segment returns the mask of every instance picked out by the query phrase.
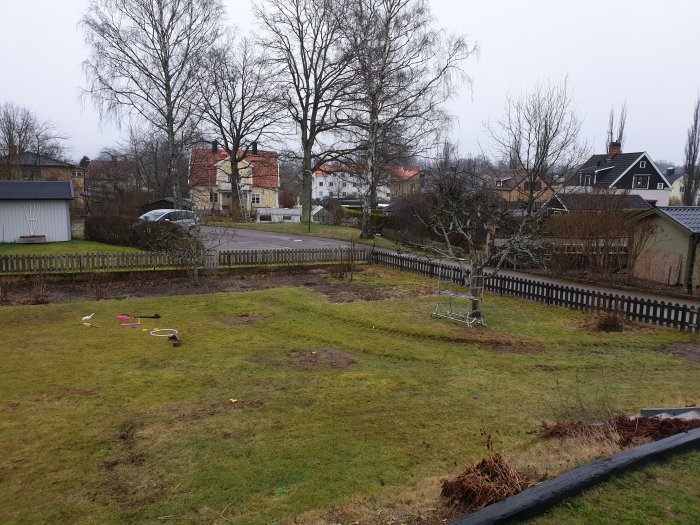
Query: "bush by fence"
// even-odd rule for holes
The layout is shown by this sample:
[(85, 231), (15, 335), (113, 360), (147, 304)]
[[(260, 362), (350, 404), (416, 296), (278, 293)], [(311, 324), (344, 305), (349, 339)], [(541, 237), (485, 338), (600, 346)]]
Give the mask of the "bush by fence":
[(102, 215), (86, 217), (84, 235), (86, 240), (101, 242), (108, 244), (136, 247), (150, 251), (190, 251), (193, 242), (198, 242), (188, 236), (182, 227), (176, 224), (168, 222), (154, 222), (142, 221), (137, 218), (129, 216), (115, 216)]

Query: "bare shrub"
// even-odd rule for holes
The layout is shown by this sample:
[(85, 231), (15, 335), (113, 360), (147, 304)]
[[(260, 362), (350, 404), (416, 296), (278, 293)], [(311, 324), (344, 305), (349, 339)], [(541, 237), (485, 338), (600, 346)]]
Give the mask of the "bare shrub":
[(18, 283), (18, 278), (9, 276), (0, 277), (0, 304), (9, 304), (10, 300), (9, 299), (10, 295), (14, 290)]
[(31, 303), (36, 305), (41, 304), (48, 304), (47, 285), (46, 278), (44, 274), (39, 274), (34, 277), (32, 286), (32, 290)]
[(624, 330), (626, 323), (625, 315), (621, 312), (616, 310), (607, 310), (605, 311), (598, 311), (595, 315), (595, 322), (594, 326), (597, 331), (608, 332), (620, 332)]
[(88, 287), (91, 297), (97, 300), (104, 299), (110, 296), (112, 278), (111, 274), (94, 272), (89, 274), (88, 281)]

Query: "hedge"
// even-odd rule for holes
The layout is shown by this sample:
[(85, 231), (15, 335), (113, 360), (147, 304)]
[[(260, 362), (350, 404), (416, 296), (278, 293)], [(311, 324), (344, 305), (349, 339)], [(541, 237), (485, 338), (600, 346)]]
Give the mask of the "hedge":
[(90, 216), (85, 219), (85, 239), (110, 244), (136, 247), (151, 251), (189, 251), (193, 248), (192, 239), (186, 231), (180, 226), (171, 222), (144, 221), (128, 216)]

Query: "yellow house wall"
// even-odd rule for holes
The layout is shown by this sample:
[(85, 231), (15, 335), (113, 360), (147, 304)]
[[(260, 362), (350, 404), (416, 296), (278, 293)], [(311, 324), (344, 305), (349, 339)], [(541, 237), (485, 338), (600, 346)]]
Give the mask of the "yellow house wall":
[[(682, 229), (657, 216), (652, 218), (651, 222), (657, 229), (653, 236), (649, 241), (645, 248), (647, 251), (677, 254), (681, 255), (681, 265), (679, 277), (679, 284), (685, 285), (685, 277), (687, 266), (687, 257), (689, 244), (689, 233)], [(700, 286), (700, 268), (698, 265), (700, 261), (700, 251), (697, 250), (694, 265), (693, 286)]]

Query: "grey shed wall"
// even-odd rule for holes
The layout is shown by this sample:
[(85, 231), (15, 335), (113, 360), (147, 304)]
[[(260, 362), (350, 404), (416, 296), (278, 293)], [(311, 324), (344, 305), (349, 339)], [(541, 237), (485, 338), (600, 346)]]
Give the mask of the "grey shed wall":
[(71, 240), (71, 230), (69, 200), (0, 200), (0, 242), (16, 243), (20, 236), (29, 235), (30, 231), (27, 219), (27, 213), (30, 203), (35, 202), (38, 206), (38, 218), (35, 229), (35, 235), (45, 235), (47, 242), (58, 242)]

